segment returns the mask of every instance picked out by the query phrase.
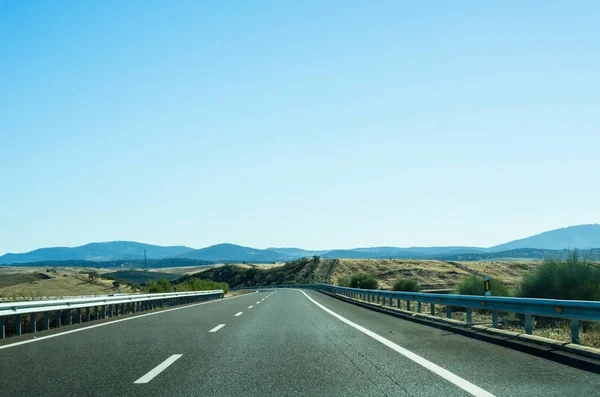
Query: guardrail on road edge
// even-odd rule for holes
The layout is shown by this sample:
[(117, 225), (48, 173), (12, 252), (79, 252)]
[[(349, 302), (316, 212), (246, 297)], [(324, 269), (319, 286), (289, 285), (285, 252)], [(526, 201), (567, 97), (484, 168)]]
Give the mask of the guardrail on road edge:
[[(223, 297), (224, 290), (213, 290), (209, 291), (201, 291), (170, 293), (138, 294), (96, 297), (85, 297), (69, 299), (60, 299), (41, 301), (25, 301), (0, 303), (0, 339), (6, 338), (5, 317), (14, 316), (15, 322), (15, 336), (22, 335), (22, 315), (29, 315), (30, 328), (29, 332), (34, 334), (37, 330), (37, 313), (44, 313), (43, 330), (50, 330), (50, 313), (54, 311), (54, 320), (55, 328), (59, 328), (62, 323), (61, 319), (64, 311), (66, 324), (71, 325), (73, 321), (73, 310), (75, 310), (75, 323), (92, 322), (92, 308), (94, 313), (94, 320), (117, 316), (121, 314), (142, 312), (159, 308), (194, 303)], [(85, 311), (85, 321), (83, 321), (83, 311)]]
[(359, 289), (343, 287), (326, 284), (292, 284), (255, 287), (253, 288), (298, 288), (320, 290), (352, 298), (393, 307), (394, 301), (398, 308), (402, 308), (402, 301), (404, 301), (406, 309), (410, 311), (412, 302), (417, 302), (417, 312), (421, 313), (421, 302), (430, 304), (430, 314), (435, 316), (435, 305), (441, 305), (446, 306), (446, 318), (452, 318), (452, 307), (466, 308), (466, 324), (472, 324), (472, 309), (479, 309), (492, 311), (492, 328), (498, 328), (498, 313), (504, 312), (522, 314), (524, 318), (524, 326), (526, 334), (532, 335), (533, 323), (533, 316), (556, 318), (570, 320), (571, 343), (579, 344), (579, 331), (580, 321), (600, 321), (600, 301), (586, 301), (522, 298), (441, 294)]

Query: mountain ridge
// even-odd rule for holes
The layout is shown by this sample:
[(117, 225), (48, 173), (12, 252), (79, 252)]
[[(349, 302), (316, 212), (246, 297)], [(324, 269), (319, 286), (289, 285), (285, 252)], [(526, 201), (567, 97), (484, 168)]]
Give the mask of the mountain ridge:
[(25, 253), (10, 253), (0, 256), (0, 265), (50, 261), (67, 261), (71, 260), (106, 261), (143, 259), (145, 249), (148, 259), (183, 258), (216, 262), (234, 262), (263, 263), (282, 262), (315, 255), (331, 258), (356, 258), (371, 259), (384, 258), (427, 259), (450, 258), (496, 258), (513, 251), (518, 258), (533, 254), (537, 259), (544, 251), (561, 251), (572, 248), (585, 249), (600, 248), (600, 224), (585, 224), (566, 227), (552, 230), (487, 248), (467, 246), (397, 247), (367, 247), (348, 249), (318, 250), (309, 250), (293, 247), (285, 247), (260, 249), (227, 243), (218, 244), (199, 249), (182, 246), (161, 246), (129, 241), (120, 241), (91, 243), (76, 247), (58, 247), (42, 248)]

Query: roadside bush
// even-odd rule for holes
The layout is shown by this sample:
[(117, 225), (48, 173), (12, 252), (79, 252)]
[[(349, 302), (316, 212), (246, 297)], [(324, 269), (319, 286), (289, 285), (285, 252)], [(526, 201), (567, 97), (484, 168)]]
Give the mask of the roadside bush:
[(358, 273), (353, 275), (343, 277), (338, 280), (338, 285), (346, 287), (355, 288), (356, 289), (359, 285), (361, 289), (378, 289), (378, 281), (371, 275), (363, 273)]
[(409, 279), (399, 279), (394, 283), (393, 288), (394, 291), (398, 291), (417, 292), (421, 291), (421, 286), (417, 281)]
[(217, 282), (210, 280), (203, 279), (197, 278), (192, 278), (194, 279), (189, 279), (184, 282), (177, 284), (177, 292), (192, 291), (196, 291), (215, 290), (222, 289), (226, 294), (229, 290), (229, 285), (225, 282)]
[(143, 290), (148, 293), (160, 293), (173, 292), (173, 287), (169, 281), (164, 278), (157, 280), (153, 280), (143, 284), (142, 287)]
[[(471, 275), (464, 279), (457, 285), (455, 289), (457, 294), (464, 295), (479, 295), (483, 296), (485, 294), (484, 281), (484, 277), (475, 275)], [(490, 280), (491, 284), (491, 296), (510, 296), (509, 290), (503, 282), (499, 280), (493, 278)]]
[(517, 293), (520, 297), (574, 300), (590, 300), (588, 301), (600, 300), (600, 268), (596, 265), (579, 257), (578, 253), (575, 251), (564, 261), (557, 259), (546, 260), (544, 264), (531, 273), (524, 276)]

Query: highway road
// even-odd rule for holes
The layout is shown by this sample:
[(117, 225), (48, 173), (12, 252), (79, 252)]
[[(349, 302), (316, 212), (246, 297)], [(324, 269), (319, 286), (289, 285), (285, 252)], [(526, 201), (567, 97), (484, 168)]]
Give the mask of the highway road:
[(591, 396), (600, 394), (600, 375), (436, 328), (407, 321), (359, 307), (317, 292), (285, 289), (265, 291), (120, 319), (80, 328), (66, 327), (52, 332), (3, 341), (0, 345), (0, 396), (42, 395), (48, 396), (332, 396)]

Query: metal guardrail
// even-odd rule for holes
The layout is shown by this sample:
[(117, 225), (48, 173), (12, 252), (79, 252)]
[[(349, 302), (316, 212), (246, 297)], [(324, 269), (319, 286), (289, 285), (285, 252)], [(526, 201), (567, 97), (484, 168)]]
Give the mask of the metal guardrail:
[(404, 300), (406, 309), (410, 311), (412, 302), (417, 302), (417, 312), (421, 312), (421, 303), (430, 303), (430, 314), (435, 316), (435, 305), (441, 305), (446, 307), (446, 318), (452, 318), (452, 307), (466, 308), (466, 324), (472, 324), (472, 309), (491, 310), (493, 328), (498, 328), (498, 314), (507, 312), (523, 314), (525, 333), (531, 335), (533, 331), (533, 316), (554, 318), (570, 320), (571, 343), (579, 344), (579, 333), (580, 321), (600, 322), (600, 301), (586, 301), (522, 298), (477, 296), (390, 291), (384, 290), (369, 290), (343, 287), (325, 284), (298, 284), (296, 285), (281, 285), (258, 287), (262, 288), (298, 288), (320, 290), (370, 302), (391, 306), (395, 305), (400, 309)]
[(175, 306), (224, 297), (224, 290), (147, 294), (131, 294), (127, 295), (84, 297), (68, 299), (58, 299), (38, 301), (28, 301), (6, 302), (0, 303), (0, 339), (6, 338), (5, 317), (14, 317), (14, 335), (22, 335), (22, 315), (29, 315), (30, 333), (35, 333), (37, 329), (37, 313), (43, 313), (43, 330), (50, 330), (50, 314), (54, 313), (54, 324), (56, 329), (62, 325), (62, 318), (64, 314), (66, 324), (71, 325), (75, 315), (75, 323), (88, 322), (92, 321), (92, 311), (94, 320), (117, 316), (121, 314), (141, 312), (163, 307)]

